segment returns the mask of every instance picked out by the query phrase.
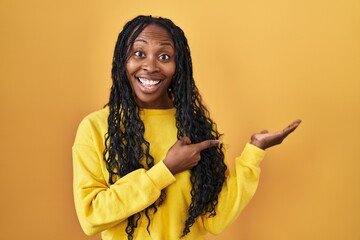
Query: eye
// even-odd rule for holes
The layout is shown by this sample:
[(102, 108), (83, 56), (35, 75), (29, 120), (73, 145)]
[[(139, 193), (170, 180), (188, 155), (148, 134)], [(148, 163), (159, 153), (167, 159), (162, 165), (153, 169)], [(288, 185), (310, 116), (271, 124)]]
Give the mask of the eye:
[(135, 51), (134, 54), (135, 56), (140, 58), (145, 56), (144, 52), (140, 51)]
[(170, 59), (170, 55), (166, 54), (162, 54), (161, 56), (160, 54), (160, 58), (159, 56), (160, 60), (165, 60), (165, 61)]

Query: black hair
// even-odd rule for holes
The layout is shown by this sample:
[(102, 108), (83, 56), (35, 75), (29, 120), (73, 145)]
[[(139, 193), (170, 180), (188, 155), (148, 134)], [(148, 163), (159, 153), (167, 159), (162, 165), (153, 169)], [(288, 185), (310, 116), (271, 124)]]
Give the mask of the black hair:
[[(144, 137), (144, 124), (139, 115), (139, 108), (134, 98), (130, 84), (126, 74), (126, 63), (129, 52), (136, 38), (148, 24), (155, 24), (167, 30), (172, 37), (175, 48), (175, 54), (176, 70), (170, 88), (173, 105), (176, 109), (176, 115), (177, 139), (187, 135), (193, 144), (210, 139), (219, 139), (221, 135), (217, 130), (216, 125), (211, 119), (208, 111), (194, 82), (190, 50), (184, 32), (170, 20), (165, 18), (140, 15), (127, 23), (119, 34), (115, 48), (112, 67), (112, 79), (113, 83), (108, 104), (109, 109), (108, 126), (108, 131), (105, 137), (105, 144), (104, 157), (109, 175), (109, 181), (111, 185), (119, 178), (137, 169), (143, 168), (148, 169), (154, 166), (154, 159), (150, 154), (150, 144)], [(190, 232), (190, 228), (199, 216), (204, 215), (211, 217), (216, 215), (216, 206), (218, 202), (218, 196), (221, 191), (225, 178), (226, 168), (222, 146), (209, 148), (201, 152), (201, 160), (198, 165), (192, 168), (190, 180), (192, 185), (191, 193), (191, 203), (188, 210), (188, 217), (184, 224), (184, 228), (181, 237), (185, 236)], [(134, 232), (141, 214), (137, 213), (128, 218), (126, 230), (129, 239), (133, 239)], [(151, 208), (155, 212), (167, 195), (163, 189), (158, 200), (149, 207), (144, 210), (148, 221), (148, 228), (150, 223), (149, 212)], [(145, 158), (145, 165), (140, 163)]]

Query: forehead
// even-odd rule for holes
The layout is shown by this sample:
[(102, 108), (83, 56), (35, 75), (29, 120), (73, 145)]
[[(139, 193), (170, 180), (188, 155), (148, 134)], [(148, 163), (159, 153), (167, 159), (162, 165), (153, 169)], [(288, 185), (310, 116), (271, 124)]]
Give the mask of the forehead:
[(154, 24), (149, 24), (151, 25), (146, 26), (142, 31), (136, 38), (135, 41), (141, 39), (146, 40), (165, 41), (169, 41), (173, 42), (171, 34), (164, 28), (158, 25)]

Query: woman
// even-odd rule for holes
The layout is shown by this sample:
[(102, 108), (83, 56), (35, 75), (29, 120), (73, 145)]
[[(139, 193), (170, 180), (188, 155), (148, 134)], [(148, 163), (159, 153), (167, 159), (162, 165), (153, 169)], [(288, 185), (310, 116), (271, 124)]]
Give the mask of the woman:
[(101, 232), (103, 240), (112, 239), (204, 239), (207, 232), (218, 234), (236, 218), (252, 197), (258, 184), (260, 170), (258, 165), (264, 156), (264, 150), (279, 143), (301, 123), (298, 119), (282, 131), (271, 133), (265, 131), (253, 135), (240, 156), (236, 159), (235, 169), (230, 174), (226, 166), (219, 133), (203, 103), (193, 78), (191, 55), (184, 32), (169, 19), (139, 16), (126, 24), (119, 36), (115, 47), (112, 70), (112, 85), (109, 102), (105, 108), (87, 116), (80, 124), (73, 148), (74, 174), (74, 191), (75, 205), (80, 223), (85, 233), (90, 235)]

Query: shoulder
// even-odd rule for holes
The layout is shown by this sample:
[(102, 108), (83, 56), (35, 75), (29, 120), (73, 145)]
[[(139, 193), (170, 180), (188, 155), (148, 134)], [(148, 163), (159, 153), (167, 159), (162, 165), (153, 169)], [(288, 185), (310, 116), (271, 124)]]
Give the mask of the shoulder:
[(98, 110), (88, 114), (88, 115), (84, 117), (80, 124), (84, 122), (96, 123), (100, 123), (107, 122), (107, 121), (109, 114), (109, 109), (110, 108), (106, 107), (105, 108)]
[(106, 108), (93, 112), (84, 117), (80, 123), (77, 130), (76, 138), (75, 142), (79, 143), (84, 141), (85, 139), (102, 138), (104, 135), (108, 130), (108, 124), (107, 122), (109, 114), (109, 109), (107, 106)]

